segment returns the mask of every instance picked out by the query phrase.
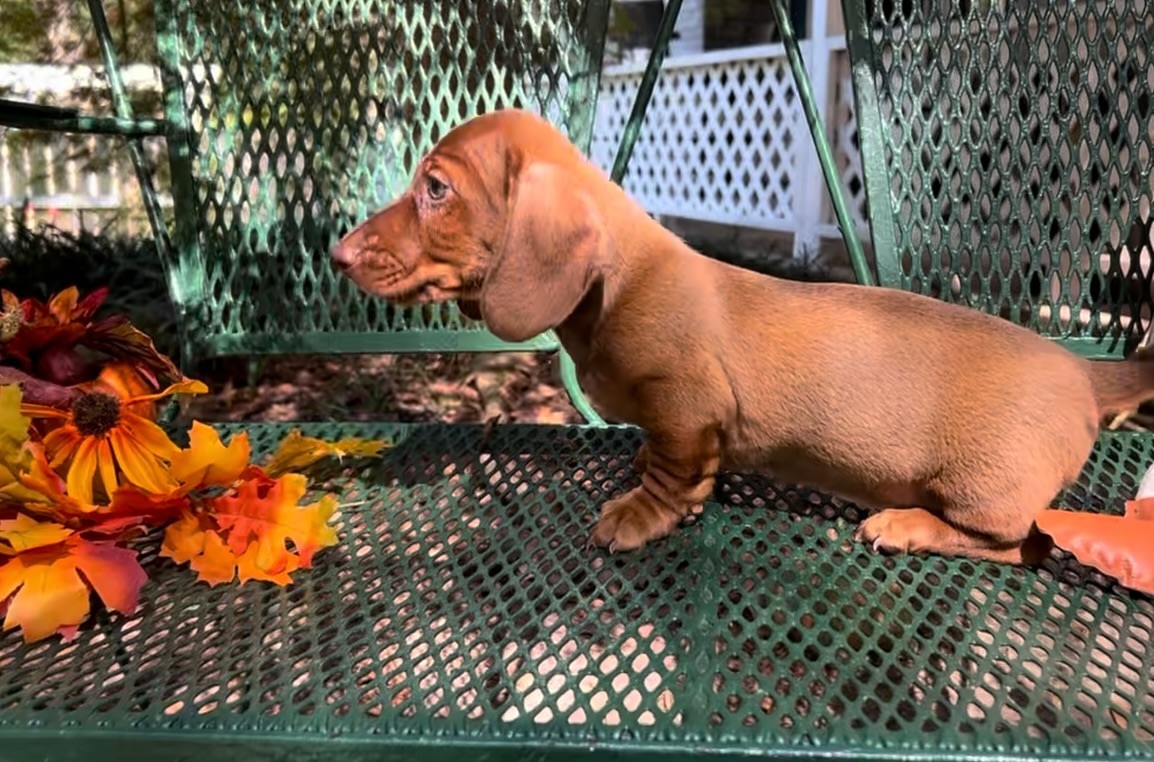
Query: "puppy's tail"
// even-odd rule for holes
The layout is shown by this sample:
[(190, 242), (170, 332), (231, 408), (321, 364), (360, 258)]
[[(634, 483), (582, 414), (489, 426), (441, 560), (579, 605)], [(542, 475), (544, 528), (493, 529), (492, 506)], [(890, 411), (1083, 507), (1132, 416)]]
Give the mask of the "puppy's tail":
[(1090, 360), (1090, 377), (1095, 397), (1102, 417), (1134, 410), (1142, 403), (1154, 397), (1154, 347), (1139, 348), (1129, 357), (1123, 360)]

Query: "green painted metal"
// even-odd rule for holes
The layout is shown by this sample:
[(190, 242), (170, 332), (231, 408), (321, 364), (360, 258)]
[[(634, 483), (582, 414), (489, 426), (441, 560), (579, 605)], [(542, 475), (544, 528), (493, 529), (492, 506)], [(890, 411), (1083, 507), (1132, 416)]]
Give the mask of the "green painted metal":
[[(122, 79), (110, 29), (104, 11), (101, 0), (88, 0), (89, 13), (95, 30), (105, 68), (105, 74), (118, 121), (130, 123), (135, 127), (146, 126), (134, 119), (130, 102)], [(151, 169), (146, 158), (142, 134), (137, 133), (126, 136), (127, 147), (137, 180), (141, 187), (143, 204), (155, 237), (155, 242), (162, 257), (167, 259), (169, 244), (166, 226), (152, 178)]]
[[(99, 614), (70, 644), (54, 640), (25, 647), (11, 633), (0, 640), (0, 754), (5, 760), (142, 758), (159, 759), (405, 759), (570, 760), (609, 750), (629, 759), (690, 759), (721, 754), (772, 759), (1014, 760), (1115, 758), (1154, 759), (1153, 600), (1124, 590), (1062, 555), (1035, 570), (958, 560), (881, 557), (850, 539), (861, 510), (814, 491), (726, 473), (703, 514), (675, 535), (635, 553), (609, 555), (585, 544), (602, 499), (638, 483), (630, 465), (640, 434), (623, 427), (305, 425), (308, 436), (391, 436), (398, 444), (381, 462), (345, 463), (317, 475), (341, 495), (340, 546), (324, 551), (289, 589), (257, 583), (210, 588), (149, 550), (141, 610), (129, 618)], [(1060, 503), (1116, 513), (1154, 454), (1150, 437), (1112, 433), (1101, 440), (1082, 476)], [(258, 455), (272, 448), (289, 426), (247, 426)]]
[(1150, 253), (1154, 232), (1154, 132), (1154, 28), (1148, 3), (992, 3), (981, 0), (944, 4), (908, 0), (843, 0), (873, 241), (881, 283), (964, 303), (1022, 323), (1055, 340), (1080, 345), (1080, 352), (1105, 357), (1121, 355), (1142, 336), (1152, 310)]
[(122, 119), (114, 117), (90, 116), (47, 116), (20, 108), (9, 108), (9, 103), (0, 103), (0, 126), (50, 131), (124, 136), (129, 137), (157, 135), (163, 134), (165, 127), (163, 120), (141, 119)]
[[(482, 13), (468, 3), (317, 2), (313, 0), (248, 2), (159, 0), (161, 55), (165, 78), (172, 168), (178, 193), (174, 297), (184, 317), (187, 358), (224, 353), (455, 351), (488, 351), (526, 347), (500, 342), (481, 325), (465, 319), (453, 305), (401, 309), (364, 294), (331, 267), (327, 251), (344, 232), (392, 199), (406, 184), (420, 156), (449, 129), (472, 115), (504, 106), (520, 106), (547, 115), (586, 151), (591, 140), (609, 0), (569, 3), (547, 12), (544, 6), (497, 3)], [(601, 422), (585, 401), (573, 374), (566, 374), (566, 388), (590, 421)], [(531, 342), (536, 349), (561, 349), (551, 332)]]
[[(295, 759), (569, 760), (596, 756), (676, 760), (709, 757), (931, 760), (1154, 759), (1154, 603), (1058, 553), (1038, 570), (943, 558), (880, 557), (851, 539), (863, 510), (817, 491), (739, 474), (723, 474), (705, 512), (673, 536), (634, 553), (610, 555), (585, 543), (603, 501), (638, 483), (630, 465), (641, 435), (630, 427), (315, 424), (301, 427), (308, 436), (388, 436), (398, 443), (381, 462), (335, 464), (318, 479), (341, 496), (340, 543), (288, 589), (258, 584), (209, 588), (147, 549), (149, 578), (139, 613), (127, 618), (100, 612), (69, 642), (22, 645), (14, 632), (0, 636), (0, 757), (6, 759)], [(392, 195), (418, 157), (453, 121), (506, 102), (538, 107), (588, 147), (607, 3), (304, 0), (249, 2), (157, 0), (176, 215), (169, 281), (186, 322), (188, 353), (353, 352), (500, 349), (481, 326), (464, 321), (454, 306), (397, 311), (356, 293), (327, 267), (327, 249), (340, 233)], [(967, 151), (1030, 134), (1028, 118), (984, 116), (949, 73), (1010, 72), (1009, 104), (1031, 115), (1064, 96), (1087, 106), (1058, 126), (1103, 150), (1127, 191), (1149, 177), (1150, 135), (1133, 138), (1131, 124), (1150, 107), (1150, 26), (1109, 25), (1128, 12), (1098, 5), (1011, 11), (1049, 33), (1015, 47), (992, 10), (961, 5), (922, 25), (946, 34), (930, 43), (911, 11), (844, 0), (879, 279), (885, 285), (926, 290), (925, 280), (962, 273), (963, 295), (988, 308), (1002, 298), (991, 273), (972, 280), (954, 232), (971, 223), (964, 191), (935, 196), (935, 179), (958, 177), (957, 148), (925, 137), (935, 113), (908, 106), (913, 94), (950, 101), (949, 119), (968, 124)], [(1154, 457), (1154, 439), (1146, 435), (1104, 434), (1077, 483), (1055, 504), (1117, 513)], [(976, 227), (992, 257), (1023, 252), (999, 227), (1049, 218), (1039, 189), (1024, 212), (1000, 203), (1024, 194), (1005, 185), (1055, 164), (1036, 143), (1028, 161), (995, 162), (969, 178), (994, 215)], [(1054, 86), (1026, 88), (1046, 49), (1067, 39), (1078, 63)], [(1126, 45), (1136, 76), (1087, 41), (1096, 23)], [(1089, 55), (1120, 88), (1111, 102), (1084, 98), (1091, 66)], [(1000, 52), (1003, 42), (1020, 58), (980, 67), (958, 63), (965, 50)], [(288, 426), (247, 425), (256, 452), (273, 448)], [(1109, 337), (1064, 335), (1082, 354), (1110, 353)], [(1097, 216), (1071, 214), (1061, 242), (1087, 235)], [(1070, 199), (1133, 199), (1072, 184)], [(1130, 130), (1130, 146), (1106, 145), (1110, 124)], [(1123, 205), (1148, 235), (1150, 205)], [(926, 273), (905, 261), (908, 250), (930, 251)], [(555, 349), (553, 336), (532, 344)]]
[(839, 173), (836, 167), (833, 151), (822, 124), (821, 113), (824, 104), (817, 104), (789, 13), (782, 0), (771, 0), (771, 5), (787, 56), (826, 185), (857, 282), (862, 285), (875, 285), (875, 280), (871, 271), (846, 200)]
[(625, 177), (635, 144), (639, 136), (650, 100), (664, 61), (668, 53), (669, 43), (681, 10), (682, 0), (669, 0), (664, 8), (654, 44), (644, 72), (613, 163), (610, 175), (613, 182), (620, 184)]

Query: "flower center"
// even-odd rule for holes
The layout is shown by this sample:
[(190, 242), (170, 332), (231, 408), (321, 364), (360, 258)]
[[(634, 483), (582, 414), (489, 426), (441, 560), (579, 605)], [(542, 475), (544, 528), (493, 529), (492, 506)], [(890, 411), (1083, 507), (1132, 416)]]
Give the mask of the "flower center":
[(105, 434), (117, 425), (120, 419), (121, 403), (117, 397), (99, 392), (80, 394), (72, 403), (73, 420), (77, 430), (82, 436), (89, 437), (100, 436)]

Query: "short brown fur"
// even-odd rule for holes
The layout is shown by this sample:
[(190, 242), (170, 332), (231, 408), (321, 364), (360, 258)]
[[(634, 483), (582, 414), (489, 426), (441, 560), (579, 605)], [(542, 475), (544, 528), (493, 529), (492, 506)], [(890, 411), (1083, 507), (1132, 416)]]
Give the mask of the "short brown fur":
[(1034, 529), (1034, 516), (1080, 473), (1105, 416), (1154, 396), (1154, 365), (1144, 357), (1120, 362), (1089, 362), (1019, 326), (974, 310), (893, 289), (795, 282), (762, 275), (702, 256), (654, 220), (548, 123), (527, 112), (507, 109), (472, 119), (449, 133), (419, 164), (409, 191), (344, 237), (332, 257), (362, 289), (402, 304), (458, 299), (465, 312), (483, 318), (494, 335), (516, 342), (553, 328), (575, 362), (583, 389), (607, 417), (641, 426), (647, 437), (634, 465), (643, 473), (640, 486), (607, 502), (590, 539), (611, 549), (633, 549), (670, 533), (711, 495), (719, 468), (766, 472), (786, 481), (811, 484), (878, 510), (859, 526), (857, 537), (887, 551), (936, 553), (1008, 562), (1035, 562), (1051, 547)]

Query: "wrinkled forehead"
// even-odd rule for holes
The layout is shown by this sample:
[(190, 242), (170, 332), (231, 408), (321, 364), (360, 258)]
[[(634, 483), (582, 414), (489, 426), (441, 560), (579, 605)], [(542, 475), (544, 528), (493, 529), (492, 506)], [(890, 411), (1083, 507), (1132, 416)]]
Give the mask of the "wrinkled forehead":
[(572, 159), (578, 151), (562, 132), (545, 120), (532, 112), (517, 110), (503, 110), (481, 115), (459, 125), (446, 134), (430, 152), (429, 157), (444, 157), (461, 161), (491, 160), (504, 157), (505, 152), (512, 149), (525, 158), (551, 161)]

